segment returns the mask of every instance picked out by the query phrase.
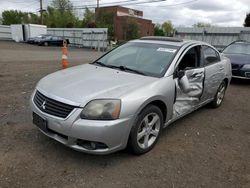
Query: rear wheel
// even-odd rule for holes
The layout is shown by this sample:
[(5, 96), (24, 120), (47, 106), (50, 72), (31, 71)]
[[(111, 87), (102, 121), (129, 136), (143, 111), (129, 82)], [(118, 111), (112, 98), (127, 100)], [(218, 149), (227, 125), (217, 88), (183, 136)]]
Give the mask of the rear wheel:
[(48, 42), (44, 42), (44, 46), (49, 46), (49, 43)]
[(153, 105), (151, 105), (147, 107), (138, 115), (136, 122), (136, 124), (132, 127), (128, 144), (133, 153), (137, 154), (141, 154), (145, 153), (149, 151), (154, 147), (158, 140), (162, 130), (163, 124), (163, 116), (161, 110), (157, 107)]
[(224, 80), (219, 87), (213, 101), (211, 102), (211, 106), (214, 108), (216, 108), (220, 106), (221, 105), (225, 95), (226, 87), (226, 83)]

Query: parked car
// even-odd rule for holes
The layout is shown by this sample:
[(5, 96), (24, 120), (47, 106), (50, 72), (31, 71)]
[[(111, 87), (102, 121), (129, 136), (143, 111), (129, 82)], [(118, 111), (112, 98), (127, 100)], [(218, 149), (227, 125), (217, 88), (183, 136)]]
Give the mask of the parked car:
[(68, 45), (69, 43), (69, 39), (65, 39), (65, 38), (59, 36), (47, 35), (41, 35), (41, 38), (40, 36), (35, 38), (34, 41), (34, 43), (39, 45), (46, 46), (63, 46), (63, 41), (66, 40)]
[(209, 103), (214, 107), (220, 107), (231, 78), (231, 67), (230, 60), (222, 55), (211, 45), (197, 41), (186, 41), (179, 39), (163, 37), (145, 37), (140, 39), (131, 41), (112, 50), (90, 64), (86, 64), (59, 71), (49, 75), (40, 80), (31, 97), (31, 105), (33, 113), (33, 123), (46, 135), (78, 151), (95, 154), (106, 154), (123, 149), (128, 145), (135, 154), (142, 154), (152, 149), (156, 144), (163, 129), (176, 120)]
[(244, 41), (236, 41), (232, 43), (223, 50), (223, 54), (231, 60), (232, 68), (232, 76), (235, 78), (246, 79), (250, 79), (250, 42)]
[(32, 44), (38, 44), (38, 40), (39, 41), (46, 38), (47, 37), (51, 37), (51, 35), (47, 34), (42, 34), (35, 37), (32, 37), (27, 40), (27, 43)]

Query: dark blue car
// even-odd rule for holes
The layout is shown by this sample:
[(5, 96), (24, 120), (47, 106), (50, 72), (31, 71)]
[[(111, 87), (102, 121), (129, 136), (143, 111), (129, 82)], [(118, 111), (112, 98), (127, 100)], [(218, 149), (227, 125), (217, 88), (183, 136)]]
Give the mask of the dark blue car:
[(250, 42), (244, 41), (235, 41), (225, 48), (222, 53), (231, 60), (232, 68), (232, 75), (234, 78), (249, 79), (250, 79)]

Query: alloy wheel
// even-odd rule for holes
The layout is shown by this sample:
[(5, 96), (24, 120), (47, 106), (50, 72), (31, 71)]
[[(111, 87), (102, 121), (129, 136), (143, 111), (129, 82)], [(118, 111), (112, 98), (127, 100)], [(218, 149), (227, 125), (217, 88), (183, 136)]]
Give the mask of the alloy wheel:
[(151, 113), (147, 115), (146, 115), (141, 122), (137, 133), (137, 142), (139, 147), (143, 149), (146, 149), (153, 145), (159, 135), (161, 124), (159, 115), (155, 113)]
[(226, 84), (222, 84), (219, 89), (217, 95), (217, 101), (216, 101), (218, 106), (219, 105), (222, 103), (225, 93), (225, 88), (226, 90), (225, 85)]

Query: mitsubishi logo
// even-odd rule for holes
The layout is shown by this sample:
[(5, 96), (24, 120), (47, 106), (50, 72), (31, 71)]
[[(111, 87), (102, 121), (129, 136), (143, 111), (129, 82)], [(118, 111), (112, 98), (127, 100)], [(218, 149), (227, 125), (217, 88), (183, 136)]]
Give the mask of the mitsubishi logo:
[(41, 107), (44, 111), (46, 108), (45, 103), (46, 105), (46, 101), (44, 101), (41, 106)]

